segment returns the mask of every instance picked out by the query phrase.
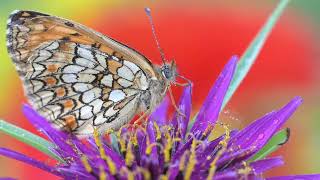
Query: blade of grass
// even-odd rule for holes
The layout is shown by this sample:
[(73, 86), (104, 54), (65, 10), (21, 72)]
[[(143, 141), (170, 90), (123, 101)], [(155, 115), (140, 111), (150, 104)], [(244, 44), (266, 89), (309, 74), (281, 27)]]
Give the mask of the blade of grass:
[(263, 159), (271, 153), (275, 151), (284, 144), (288, 141), (290, 134), (290, 129), (288, 128), (280, 131), (272, 137), (266, 145), (254, 156), (249, 160), (250, 162)]
[(290, 0), (280, 0), (279, 3), (268, 19), (265, 23), (249, 46), (243, 54), (239, 61), (232, 81), (226, 94), (224, 100), (221, 110), (223, 110), (223, 109), (237, 89), (247, 74), (251, 67), (254, 63), (265, 42), (276, 23), (283, 12), (285, 8), (288, 4)]
[(52, 149), (54, 149), (55, 145), (52, 143), (39, 136), (36, 135), (28, 131), (14, 125), (3, 120), (0, 120), (0, 132), (3, 132), (27, 144), (35, 148), (44, 153), (57, 160), (60, 162), (64, 163), (64, 160), (59, 157)]

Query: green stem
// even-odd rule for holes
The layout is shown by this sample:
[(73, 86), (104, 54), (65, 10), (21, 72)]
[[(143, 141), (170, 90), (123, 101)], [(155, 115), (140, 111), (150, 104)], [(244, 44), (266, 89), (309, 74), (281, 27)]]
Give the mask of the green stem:
[(52, 151), (55, 147), (55, 145), (41, 137), (30, 132), (14, 125), (5, 121), (1, 120), (0, 121), (0, 132), (3, 132), (27, 144), (33, 147), (46, 154), (62, 163), (65, 161), (60, 157), (53, 151)]
[(264, 25), (249, 46), (241, 57), (239, 61), (236, 69), (235, 74), (227, 92), (221, 109), (222, 110), (229, 101), (232, 96), (243, 80), (254, 63), (264, 44), (269, 35), (285, 8), (288, 4), (290, 0), (280, 0), (279, 4), (278, 5), (269, 17), (267, 21), (266, 21)]

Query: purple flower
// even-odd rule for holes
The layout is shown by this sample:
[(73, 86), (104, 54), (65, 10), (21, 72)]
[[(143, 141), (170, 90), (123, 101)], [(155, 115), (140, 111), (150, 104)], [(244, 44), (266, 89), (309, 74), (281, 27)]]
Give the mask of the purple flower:
[[(217, 122), (224, 97), (236, 68), (237, 58), (233, 57), (227, 64), (209, 93), (193, 124), (189, 123), (191, 108), (191, 86), (184, 88), (178, 107), (185, 116), (175, 113), (172, 119), (165, 118), (167, 114), (168, 98), (163, 102), (151, 115), (145, 126), (126, 126), (115, 132), (106, 132), (105, 136), (100, 137), (96, 134), (90, 138), (81, 140), (70, 134), (65, 133), (52, 128), (50, 124), (28, 106), (23, 107), (24, 113), (33, 125), (47, 136), (55, 146), (52, 151), (64, 161), (54, 166), (50, 166), (19, 153), (5, 148), (0, 148), (0, 154), (19, 160), (66, 179), (241, 179), (263, 179), (263, 173), (275, 167), (283, 165), (283, 161), (281, 157), (266, 158), (258, 161), (249, 161), (284, 124), (302, 102), (300, 97), (293, 98), (290, 102), (281, 108), (265, 115), (242, 130), (231, 130), (225, 125)], [(320, 175), (302, 175), (298, 176), (275, 177), (270, 179), (294, 179), (295, 177), (303, 179), (319, 179)], [(225, 134), (215, 139), (211, 138), (215, 126), (222, 126), (225, 130)]]

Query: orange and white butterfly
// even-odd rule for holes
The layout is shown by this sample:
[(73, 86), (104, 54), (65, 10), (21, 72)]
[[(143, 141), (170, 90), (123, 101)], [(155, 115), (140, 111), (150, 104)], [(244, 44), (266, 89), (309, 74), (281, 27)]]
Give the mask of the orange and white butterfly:
[(12, 59), (23, 82), (26, 96), (31, 104), (40, 114), (51, 122), (55, 127), (72, 132), (77, 135), (91, 135), (96, 128), (100, 134), (109, 129), (118, 129), (133, 118), (138, 112), (151, 112), (162, 100), (170, 83), (174, 82), (177, 74), (175, 63), (165, 63), (161, 66), (154, 65), (145, 57), (133, 49), (80, 24), (58, 17), (31, 11), (14, 11), (8, 19), (7, 32), (7, 48)]

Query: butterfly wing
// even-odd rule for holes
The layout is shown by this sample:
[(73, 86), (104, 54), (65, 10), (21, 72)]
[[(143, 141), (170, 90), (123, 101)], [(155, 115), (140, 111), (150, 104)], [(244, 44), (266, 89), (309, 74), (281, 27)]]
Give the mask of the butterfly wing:
[(139, 104), (139, 93), (148, 88), (148, 78), (156, 78), (152, 65), (145, 57), (134, 50), (114, 40), (81, 25), (64, 19), (32, 11), (17, 11), (12, 14), (8, 20), (7, 35), (7, 46), (10, 55), (16, 65), (19, 74), (24, 84), (25, 92), (31, 104), (39, 113), (50, 121), (59, 128), (72, 131), (76, 134), (92, 134), (94, 127), (98, 128), (100, 132), (111, 128), (117, 129), (132, 118), (137, 111)]

